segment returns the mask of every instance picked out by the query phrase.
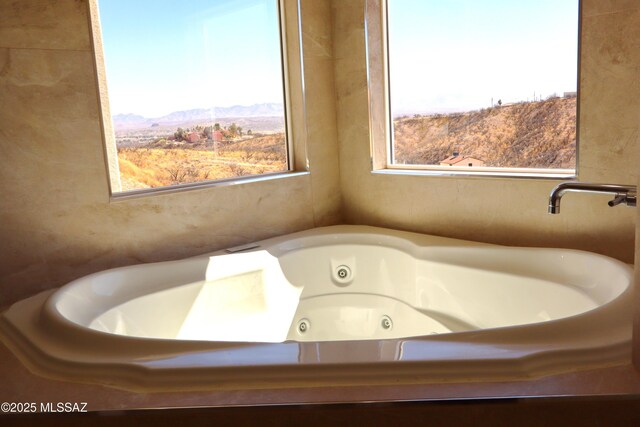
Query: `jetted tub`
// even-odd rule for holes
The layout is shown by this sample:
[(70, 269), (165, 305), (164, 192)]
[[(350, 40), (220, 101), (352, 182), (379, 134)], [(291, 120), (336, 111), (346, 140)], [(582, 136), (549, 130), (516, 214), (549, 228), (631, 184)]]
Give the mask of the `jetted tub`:
[(203, 389), (214, 387), (267, 387), (303, 384), (476, 381), (529, 378), (558, 372), (623, 364), (630, 362), (632, 269), (619, 261), (592, 253), (562, 249), (513, 248), (364, 226), (336, 226), (309, 230), (203, 256), (176, 261), (125, 267), (96, 273), (14, 304), (0, 316), (0, 337), (33, 372), (49, 377), (105, 384), (120, 388), (142, 390)]

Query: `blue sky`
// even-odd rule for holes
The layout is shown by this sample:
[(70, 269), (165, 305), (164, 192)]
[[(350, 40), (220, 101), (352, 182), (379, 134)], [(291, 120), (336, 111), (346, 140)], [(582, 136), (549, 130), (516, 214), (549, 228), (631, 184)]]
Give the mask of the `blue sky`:
[[(392, 113), (463, 111), (490, 106), (491, 101), (514, 102), (557, 93), (577, 90), (578, 0), (389, 0), (390, 77)], [(132, 113), (155, 117), (181, 110), (283, 101), (277, 0), (99, 0), (109, 95), (113, 114)]]
[(175, 111), (218, 106), (247, 105), (268, 102), (283, 103), (277, 0), (100, 0), (99, 5), (109, 96), (112, 114), (133, 113), (149, 117), (157, 117)]
[(553, 94), (577, 90), (578, 0), (389, 0), (390, 79), (392, 111), (394, 115), (415, 112), (437, 112), (460, 111), (489, 107), (492, 101), (515, 102)]

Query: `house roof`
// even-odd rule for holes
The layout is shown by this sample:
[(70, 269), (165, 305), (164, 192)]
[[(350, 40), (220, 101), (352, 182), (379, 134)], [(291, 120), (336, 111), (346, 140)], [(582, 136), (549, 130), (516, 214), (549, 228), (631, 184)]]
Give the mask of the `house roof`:
[(459, 155), (453, 155), (444, 160), (443, 160), (439, 163), (444, 164), (454, 165), (461, 162), (471, 160), (476, 161), (480, 161), (481, 163), (481, 160), (469, 156)]

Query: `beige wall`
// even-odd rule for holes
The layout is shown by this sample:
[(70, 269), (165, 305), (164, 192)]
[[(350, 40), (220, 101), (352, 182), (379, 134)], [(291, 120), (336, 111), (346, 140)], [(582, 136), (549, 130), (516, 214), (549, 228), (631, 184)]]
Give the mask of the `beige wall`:
[[(547, 197), (554, 181), (417, 177), (372, 175), (370, 171), (368, 96), (364, 45), (364, 0), (302, 0), (306, 106), (305, 113), (310, 175), (278, 180), (109, 202), (107, 177), (99, 123), (97, 88), (90, 43), (87, 0), (4, 0), (0, 6), (0, 306), (91, 272), (118, 265), (178, 258), (301, 229), (342, 222), (368, 224), (513, 245), (559, 246), (594, 250), (629, 262), (633, 261), (635, 211), (624, 207), (607, 208), (606, 197), (570, 194), (563, 199), (563, 213), (554, 217), (546, 213)], [(640, 6), (636, 0), (584, 0), (579, 174), (581, 180), (631, 184), (638, 180), (638, 149), (640, 106)]]
[[(624, 207), (608, 208), (606, 196), (569, 194), (562, 201), (562, 214), (553, 216), (546, 213), (549, 192), (558, 181), (520, 179), (497, 179), (372, 175), (370, 161), (369, 101), (367, 87), (364, 23), (364, 0), (333, 0), (337, 104), (343, 207), (346, 222), (375, 225), (510, 245), (551, 246), (585, 249), (607, 254), (628, 262), (633, 262), (635, 210)], [(640, 4), (636, 1), (617, 1), (585, 0), (583, 17), (579, 171), (579, 180), (610, 183), (634, 184), (638, 176), (638, 144), (640, 96)], [(370, 46), (370, 52), (376, 52), (376, 46)]]
[(333, 84), (330, 5), (307, 0), (302, 2), (304, 60), (309, 65), (304, 79), (307, 92), (306, 116), (307, 152), (311, 175), (110, 202), (99, 118), (97, 87), (90, 39), (87, 0), (2, 0), (0, 4), (0, 306), (91, 272), (119, 265), (179, 258), (259, 239), (341, 221)]

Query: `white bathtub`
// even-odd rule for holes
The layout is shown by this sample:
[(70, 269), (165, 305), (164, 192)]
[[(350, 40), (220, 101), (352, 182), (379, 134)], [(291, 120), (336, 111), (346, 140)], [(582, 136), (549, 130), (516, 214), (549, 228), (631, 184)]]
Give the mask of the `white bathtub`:
[(83, 277), (55, 291), (45, 292), (14, 304), (0, 316), (0, 337), (33, 372), (49, 377), (111, 385), (120, 388), (142, 390), (203, 389), (211, 387), (271, 386), (303, 384), (400, 381), (425, 382), (519, 379), (565, 371), (623, 364), (630, 362), (632, 269), (619, 261), (591, 253), (571, 250), (505, 247), (363, 226), (339, 226), (320, 228), (257, 242), (253, 248), (230, 254), (223, 251), (184, 260), (119, 268)]

